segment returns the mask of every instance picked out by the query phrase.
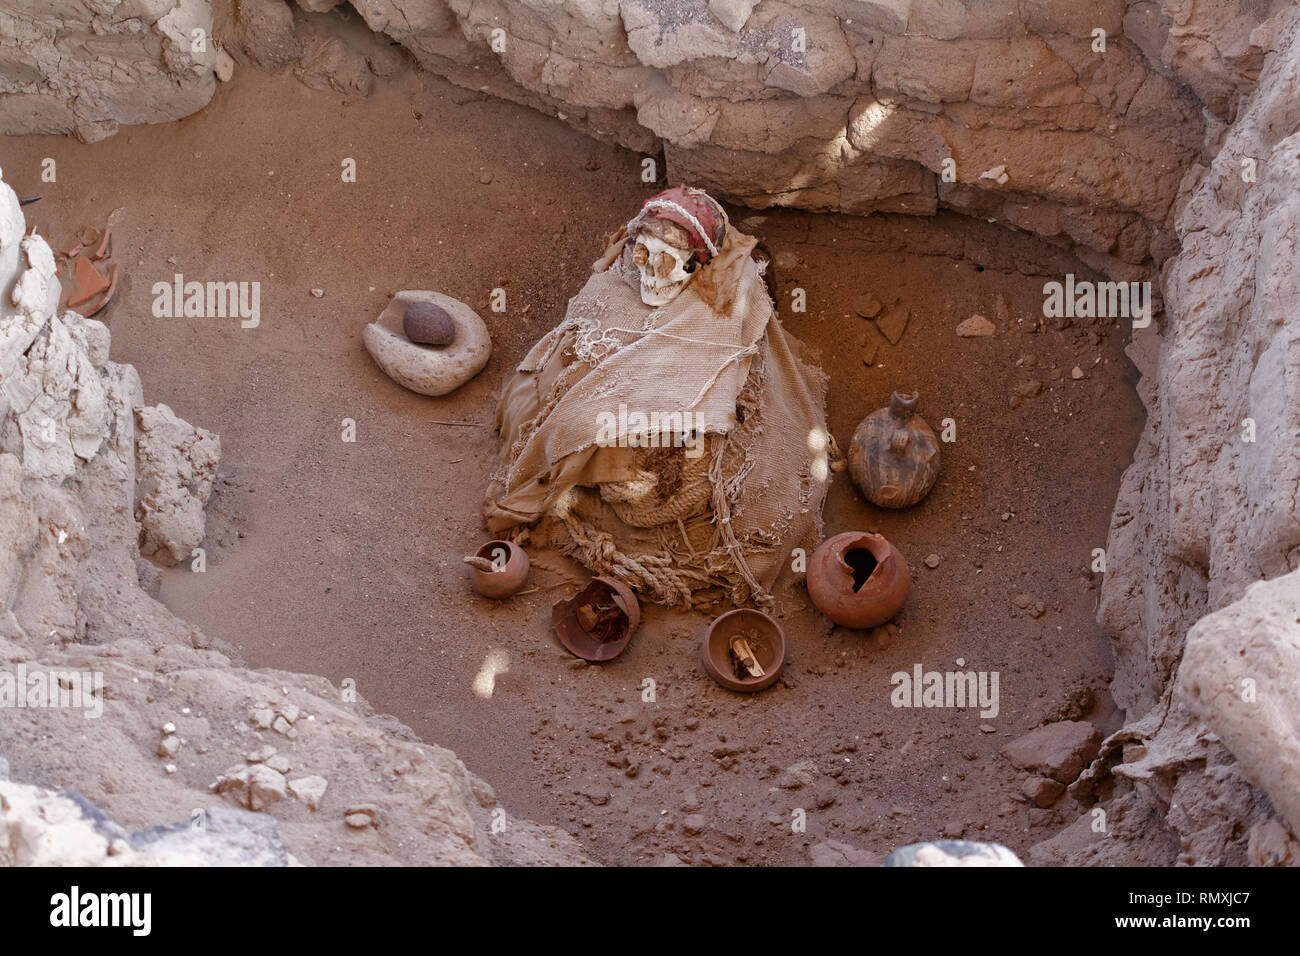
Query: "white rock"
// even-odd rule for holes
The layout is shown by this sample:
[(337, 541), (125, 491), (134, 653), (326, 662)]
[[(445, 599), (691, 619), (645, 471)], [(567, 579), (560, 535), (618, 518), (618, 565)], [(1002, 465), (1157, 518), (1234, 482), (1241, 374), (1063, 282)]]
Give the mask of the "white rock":
[(1294, 830), (1300, 830), (1300, 738), (1296, 732), (1296, 714), (1300, 714), (1300, 570), (1249, 587), (1241, 599), (1203, 618), (1188, 632), (1177, 688), (1178, 699), (1205, 721), (1237, 758), (1252, 781), (1265, 792)]
[(842, 841), (828, 840), (810, 847), (808, 854), (814, 867), (858, 867), (875, 865), (879, 858)]
[(730, 30), (738, 33), (744, 26), (752, 11), (758, 4), (759, 0), (709, 0), (709, 11)]
[(960, 337), (966, 338), (975, 337), (986, 337), (993, 336), (996, 332), (996, 328), (993, 322), (981, 314), (976, 313), (956, 327), (956, 334)]
[(942, 840), (934, 842), (913, 844), (900, 848), (889, 855), (883, 865), (887, 867), (1020, 867), (1024, 865), (1013, 852), (1001, 844), (976, 842), (961, 840)]
[(215, 434), (192, 425), (175, 415), (169, 407), (161, 403), (154, 407), (143, 407), (136, 410), (136, 455), (137, 461), (136, 516), (142, 529), (141, 555), (172, 565), (188, 560), (203, 538), (205, 523), (204, 507), (210, 495), (220, 455), (220, 440)]
[(305, 804), (313, 811), (318, 810), (328, 785), (327, 779), (317, 774), (288, 781), (288, 787), (293, 796)]
[(979, 178), (983, 180), (992, 180), (996, 182), (1000, 185), (1005, 184), (1009, 179), (1005, 165), (999, 165), (982, 172)]
[(234, 61), (228, 53), (223, 49), (219, 49), (216, 54), (214, 65), (214, 71), (218, 79), (223, 83), (228, 82), (232, 79), (234, 67)]
[(249, 785), (249, 809), (259, 811), (274, 803), (283, 799), (286, 795), (286, 781), (284, 775), (263, 764), (258, 764), (246, 769)]
[(276, 754), (264, 762), (264, 765), (282, 774), (287, 774), (292, 768), (290, 761), (283, 755)]

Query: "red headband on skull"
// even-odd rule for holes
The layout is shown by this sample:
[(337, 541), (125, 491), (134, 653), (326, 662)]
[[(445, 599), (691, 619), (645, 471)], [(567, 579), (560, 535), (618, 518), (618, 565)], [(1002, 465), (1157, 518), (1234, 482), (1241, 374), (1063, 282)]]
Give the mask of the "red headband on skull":
[(628, 235), (634, 234), (636, 225), (647, 218), (661, 219), (682, 227), (687, 233), (691, 256), (701, 264), (707, 264), (717, 253), (725, 231), (725, 223), (720, 208), (702, 191), (689, 189), (685, 186), (677, 186), (660, 193), (645, 202), (640, 213), (628, 225)]

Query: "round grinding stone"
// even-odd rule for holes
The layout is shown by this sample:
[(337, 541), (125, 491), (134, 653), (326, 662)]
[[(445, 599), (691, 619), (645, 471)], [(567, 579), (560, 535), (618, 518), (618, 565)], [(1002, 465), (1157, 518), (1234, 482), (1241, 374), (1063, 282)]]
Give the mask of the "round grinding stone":
[(438, 305), (431, 302), (417, 301), (408, 306), (403, 316), (403, 332), (414, 343), (433, 346), (447, 346), (455, 340), (456, 326), (448, 312)]

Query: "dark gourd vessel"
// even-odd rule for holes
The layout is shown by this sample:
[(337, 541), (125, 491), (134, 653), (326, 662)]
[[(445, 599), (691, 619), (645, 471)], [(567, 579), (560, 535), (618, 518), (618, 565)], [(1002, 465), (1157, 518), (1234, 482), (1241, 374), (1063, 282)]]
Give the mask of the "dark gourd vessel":
[(876, 506), (888, 508), (904, 508), (919, 502), (934, 486), (940, 470), (939, 444), (931, 428), (916, 412), (919, 399), (917, 393), (893, 392), (889, 407), (880, 409), (863, 419), (855, 432), (848, 455), (850, 474), (866, 498)]

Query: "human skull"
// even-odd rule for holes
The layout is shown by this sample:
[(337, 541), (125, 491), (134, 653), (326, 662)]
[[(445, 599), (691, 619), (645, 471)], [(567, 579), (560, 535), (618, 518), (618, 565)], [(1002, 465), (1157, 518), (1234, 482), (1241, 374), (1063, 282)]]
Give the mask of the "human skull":
[(644, 230), (638, 233), (633, 251), (633, 260), (640, 274), (640, 293), (643, 303), (653, 307), (660, 307), (672, 301), (685, 287), (694, 274), (694, 265), (690, 260), (690, 253), (684, 248), (678, 247)]

